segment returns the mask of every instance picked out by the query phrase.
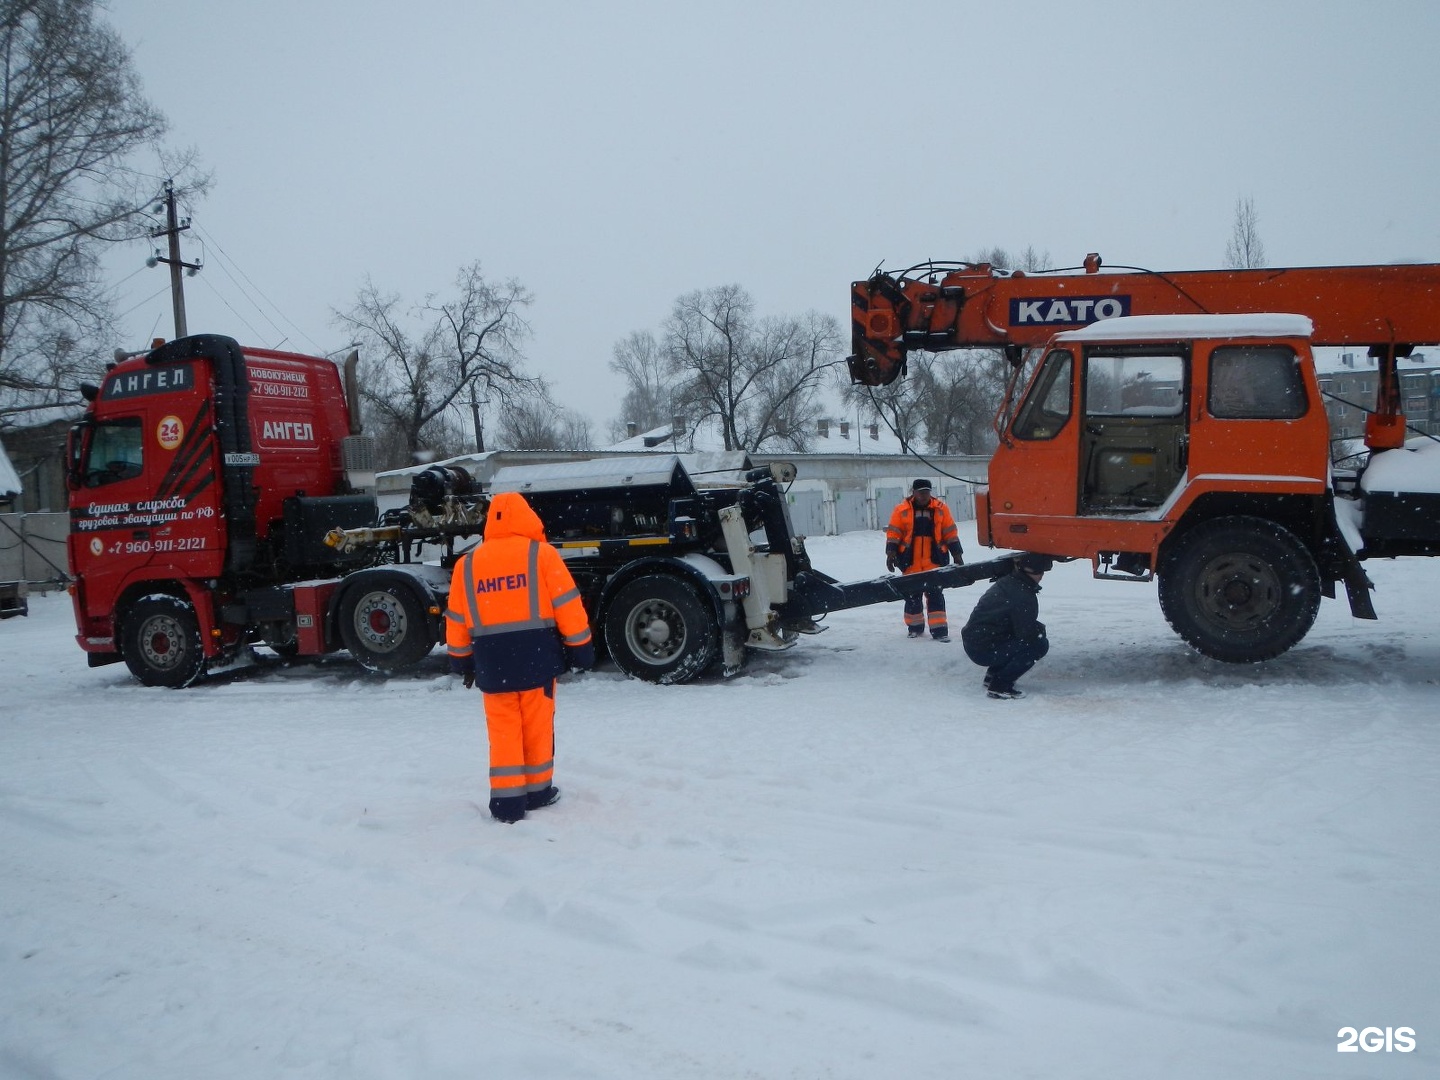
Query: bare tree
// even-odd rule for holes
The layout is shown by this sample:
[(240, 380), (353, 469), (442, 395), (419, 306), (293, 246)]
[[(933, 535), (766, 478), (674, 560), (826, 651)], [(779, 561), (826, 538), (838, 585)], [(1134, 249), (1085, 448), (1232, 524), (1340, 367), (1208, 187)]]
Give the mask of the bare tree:
[(725, 449), (758, 450), (768, 441), (780, 441), (794, 447), (814, 413), (816, 393), (828, 370), (839, 362), (840, 330), (835, 318), (814, 313), (798, 317), (757, 317), (751, 296), (737, 284), (692, 292), (679, 298), (665, 324), (665, 347), (672, 370), (681, 382), (675, 391), (694, 427), (706, 422), (717, 425)]
[(473, 418), (476, 449), (482, 450), (481, 401), (499, 406), (503, 414), (522, 391), (533, 390), (537, 381), (523, 374), (521, 346), (531, 331), (520, 311), (532, 302), (531, 294), (515, 279), (496, 284), (485, 279), (479, 261), (462, 268), (455, 277), (453, 297), (442, 302), (433, 295), (408, 308), (397, 294), (382, 293), (368, 277), (350, 309), (333, 313), (336, 324), (360, 341), (364, 362), (362, 392), (370, 417), (394, 434), (395, 440), (412, 458), (445, 442), (458, 416)]
[(979, 251), (972, 257), (964, 261), (975, 263), (987, 263), (999, 269), (1011, 271), (1039, 272), (1051, 267), (1050, 253), (1035, 249), (1032, 245), (1028, 245), (1022, 250), (1012, 252), (1002, 247), (996, 246)]
[(574, 411), (556, 405), (544, 380), (538, 380), (525, 392), (514, 396), (500, 419), (497, 443), (507, 449), (526, 450), (593, 450), (593, 437), (589, 419)]
[(848, 406), (859, 408), (868, 419), (882, 423), (899, 439), (902, 453), (908, 453), (920, 440), (926, 403), (925, 392), (930, 383), (919, 375), (934, 365), (936, 358), (934, 354), (917, 352), (911, 354), (907, 362), (908, 375), (884, 386), (873, 387), (849, 383), (843, 390), (842, 397)]
[(1260, 238), (1258, 228), (1258, 217), (1252, 196), (1237, 198), (1231, 236), (1226, 248), (1224, 263), (1225, 268), (1244, 269), (1257, 268), (1266, 266), (1264, 246)]
[(152, 183), (118, 167), (131, 153), (156, 143), (165, 130), (165, 120), (144, 97), (129, 54), (116, 33), (97, 18), (96, 0), (0, 0), (0, 419), (73, 396), (80, 371), (94, 363), (87, 346), (103, 336), (110, 318), (108, 298), (101, 282), (98, 255), (103, 243), (144, 234), (143, 212), (153, 196)]
[(627, 436), (627, 424), (634, 423), (642, 433), (672, 422), (674, 413), (668, 357), (652, 333), (647, 330), (633, 332), (615, 345), (610, 370), (626, 379), (627, 391), (622, 401), (620, 415), (611, 425), (611, 437), (617, 441)]
[(1003, 354), (997, 350), (971, 349), (948, 354), (938, 362), (924, 366), (917, 374), (926, 437), (931, 450), (941, 454), (984, 454), (993, 449), (995, 444), (992, 421), (1004, 391), (1008, 370)]

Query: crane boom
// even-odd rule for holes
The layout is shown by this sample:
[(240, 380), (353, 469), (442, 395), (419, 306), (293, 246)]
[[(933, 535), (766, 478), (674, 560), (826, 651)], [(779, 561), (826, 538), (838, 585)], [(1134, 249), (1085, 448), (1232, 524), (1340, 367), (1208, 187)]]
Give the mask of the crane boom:
[(879, 272), (852, 286), (852, 354), (848, 359), (852, 381), (866, 385), (886, 385), (902, 375), (909, 352), (981, 347), (1020, 349), (1043, 344), (1054, 332), (1121, 315), (1282, 312), (1308, 316), (1314, 324), (1314, 346), (1365, 346), (1383, 360), (1405, 355), (1417, 344), (1440, 343), (1440, 264), (1414, 264), (1162, 272), (1128, 269), (1101, 270), (1101, 257), (1091, 254), (1077, 272), (1011, 273), (986, 264), (928, 263), (897, 274)]

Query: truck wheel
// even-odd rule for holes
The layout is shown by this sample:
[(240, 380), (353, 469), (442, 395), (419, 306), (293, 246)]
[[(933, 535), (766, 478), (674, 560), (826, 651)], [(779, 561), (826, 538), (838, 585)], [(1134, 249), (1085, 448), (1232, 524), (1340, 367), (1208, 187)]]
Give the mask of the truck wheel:
[(1196, 650), (1214, 659), (1235, 663), (1259, 662), (1277, 657), (1302, 639), (1316, 620), (1321, 596), (1320, 574), (1311, 554), (1293, 533), (1276, 523), (1261, 518), (1234, 516), (1207, 521), (1182, 536), (1160, 566), (1159, 592), (1162, 611), (1173, 629)]
[(683, 683), (700, 675), (714, 660), (718, 654), (719, 629), (713, 608), (691, 585), (672, 575), (658, 574), (640, 577), (621, 587), (609, 603), (604, 616), (605, 643), (612, 659), (627, 675), (664, 684)]
[(399, 583), (384, 584), (373, 583), (353, 588), (342, 597), (339, 609), (339, 628), (342, 641), (357, 662), (369, 672), (392, 674), (416, 663), (431, 651), (435, 643), (424, 607), (411, 589)]
[(121, 639), (121, 650), (126, 664), (133, 676), (144, 685), (180, 688), (188, 686), (198, 679), (206, 668), (197, 616), (191, 602), (171, 595), (151, 595), (138, 600), (124, 618)]

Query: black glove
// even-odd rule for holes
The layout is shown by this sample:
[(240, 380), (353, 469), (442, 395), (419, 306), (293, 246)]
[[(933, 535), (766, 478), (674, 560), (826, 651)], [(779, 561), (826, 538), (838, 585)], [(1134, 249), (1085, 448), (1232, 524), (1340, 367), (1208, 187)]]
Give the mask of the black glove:
[(593, 642), (588, 642), (580, 646), (567, 646), (567, 661), (569, 669), (578, 672), (589, 671), (594, 665), (596, 657)]
[(895, 553), (887, 551), (886, 558), (886, 568), (888, 572), (893, 572), (896, 568), (896, 560)]
[(950, 545), (949, 551), (953, 558), (955, 565), (959, 566), (963, 564), (963, 550), (958, 541)]
[(475, 672), (473, 655), (461, 657), (451, 656), (450, 661), (451, 673), (462, 677), (463, 685), (465, 689), (473, 688), (475, 681)]

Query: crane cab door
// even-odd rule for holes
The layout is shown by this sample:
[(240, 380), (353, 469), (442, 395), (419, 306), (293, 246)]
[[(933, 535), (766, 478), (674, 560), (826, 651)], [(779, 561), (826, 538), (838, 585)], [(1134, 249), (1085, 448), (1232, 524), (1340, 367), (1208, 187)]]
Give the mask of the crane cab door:
[(1097, 345), (1085, 349), (1082, 384), (1079, 468), (1080, 514), (1098, 516), (1141, 514), (1161, 506), (1181, 481), (1187, 466), (1186, 382), (1189, 363), (1188, 349), (1167, 345), (1161, 348)]
[(1191, 403), (1192, 427), (1191, 454), (1195, 473), (1261, 477), (1308, 478), (1323, 484), (1327, 475), (1329, 432), (1324, 409), (1320, 405), (1307, 342), (1299, 341), (1197, 342), (1196, 386), (1206, 390)]
[(990, 486), (988, 512), (994, 545), (1025, 547), (1035, 518), (1070, 519), (1076, 514), (1077, 425), (1074, 352), (1068, 347), (1055, 347), (1047, 351), (1016, 410), (1014, 420), (1002, 429), (1002, 437), (989, 466)]

